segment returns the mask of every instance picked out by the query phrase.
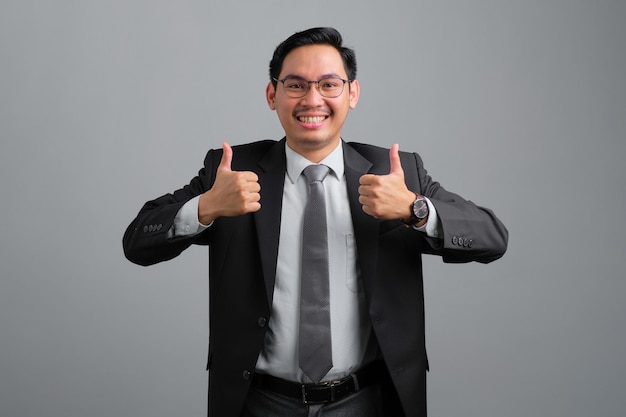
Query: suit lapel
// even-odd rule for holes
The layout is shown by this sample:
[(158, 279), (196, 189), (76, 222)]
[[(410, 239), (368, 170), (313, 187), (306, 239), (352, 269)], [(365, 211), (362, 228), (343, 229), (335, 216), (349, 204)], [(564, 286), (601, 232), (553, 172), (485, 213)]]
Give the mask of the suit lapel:
[(275, 144), (259, 163), (260, 169), (258, 174), (261, 191), (261, 209), (254, 214), (265, 284), (269, 305), (272, 305), (273, 292), (275, 281), (278, 251), (284, 181), (285, 177), (286, 161), (284, 149), (284, 139)]
[(351, 212), (356, 241), (359, 264), (363, 280), (367, 283), (374, 279), (376, 273), (377, 257), (378, 253), (377, 248), (379, 229), (379, 222), (375, 219), (364, 212), (359, 201), (359, 180), (362, 175), (367, 173), (373, 164), (365, 158), (352, 147), (344, 142), (343, 144), (345, 173)]

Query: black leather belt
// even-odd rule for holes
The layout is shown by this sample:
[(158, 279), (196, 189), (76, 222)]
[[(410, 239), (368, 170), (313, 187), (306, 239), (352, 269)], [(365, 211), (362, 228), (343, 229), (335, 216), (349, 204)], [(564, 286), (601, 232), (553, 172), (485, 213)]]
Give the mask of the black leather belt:
[(304, 404), (318, 404), (331, 402), (339, 400), (368, 386), (380, 383), (383, 380), (385, 367), (382, 361), (376, 361), (362, 368), (356, 372), (339, 380), (325, 382), (318, 384), (303, 384), (282, 379), (266, 374), (255, 374), (253, 378), (253, 385), (260, 389), (271, 391), (277, 394), (296, 399), (300, 399)]

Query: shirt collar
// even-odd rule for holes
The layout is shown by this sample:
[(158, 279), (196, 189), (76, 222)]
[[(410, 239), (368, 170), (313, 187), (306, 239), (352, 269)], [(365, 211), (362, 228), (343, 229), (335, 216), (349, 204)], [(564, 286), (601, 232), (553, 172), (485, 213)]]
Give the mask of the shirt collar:
[[(287, 173), (289, 180), (293, 183), (295, 183), (306, 167), (312, 164), (310, 161), (290, 148), (285, 141), (285, 148), (287, 167)], [(330, 167), (330, 172), (338, 181), (342, 178), (344, 174), (343, 147), (343, 142), (341, 139), (335, 149), (325, 158), (320, 163)]]

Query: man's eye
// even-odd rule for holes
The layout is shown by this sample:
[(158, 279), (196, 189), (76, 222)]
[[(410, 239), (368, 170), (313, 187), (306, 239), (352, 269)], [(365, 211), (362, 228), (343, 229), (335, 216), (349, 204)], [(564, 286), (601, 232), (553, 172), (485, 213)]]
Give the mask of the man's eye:
[(285, 86), (287, 89), (294, 90), (303, 89), (304, 87), (302, 83), (289, 83), (285, 84)]

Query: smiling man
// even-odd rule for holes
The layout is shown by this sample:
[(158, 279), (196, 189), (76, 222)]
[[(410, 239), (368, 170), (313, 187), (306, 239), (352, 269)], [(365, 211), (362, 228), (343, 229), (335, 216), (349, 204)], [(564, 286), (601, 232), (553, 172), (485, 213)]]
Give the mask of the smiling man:
[[(268, 103), (271, 109), (276, 110), (279, 119), (285, 131), (287, 143), (292, 149), (313, 162), (319, 162), (338, 146), (341, 136), (341, 131), (349, 110), (356, 107), (359, 97), (359, 84), (355, 77), (355, 68), (349, 76), (341, 54), (334, 46), (320, 44), (298, 47), (286, 56), (279, 71), (272, 65), (272, 82), (268, 85), (266, 93)], [(354, 62), (353, 55), (349, 54), (347, 60)], [(342, 93), (347, 88), (346, 94)]]
[(389, 149), (343, 141), (341, 131), (348, 114), (359, 102), (355, 52), (343, 46), (341, 35), (333, 28), (314, 28), (292, 35), (275, 49), (265, 96), (270, 109), (275, 110), (283, 128), (285, 137), (279, 141), (268, 140), (209, 151), (198, 175), (185, 187), (146, 203), (124, 233), (123, 246), (128, 259), (140, 265), (149, 265), (174, 258), (192, 244), (209, 245), (210, 318), (209, 373), (209, 415), (214, 417), (329, 416), (425, 416), (427, 359), (424, 334), (424, 303), (421, 254), (440, 255), (444, 262), (491, 262), (505, 254), (509, 232), (492, 212), (444, 189), (428, 175), (417, 153), (400, 152), (396, 144)]

